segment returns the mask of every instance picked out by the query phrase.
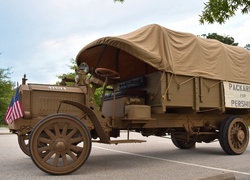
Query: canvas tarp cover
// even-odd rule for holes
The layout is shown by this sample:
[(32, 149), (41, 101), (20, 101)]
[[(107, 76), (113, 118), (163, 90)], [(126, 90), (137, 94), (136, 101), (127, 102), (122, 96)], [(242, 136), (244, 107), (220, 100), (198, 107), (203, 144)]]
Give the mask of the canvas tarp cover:
[(113, 37), (105, 37), (98, 39), (84, 47), (78, 54), (76, 58), (77, 65), (85, 61), (90, 67), (94, 69), (99, 67), (112, 69), (120, 73), (121, 80), (127, 80), (142, 75), (148, 74), (158, 70), (163, 71), (170, 72), (174, 74), (201, 77), (250, 84), (250, 51), (248, 51), (243, 48), (224, 44), (216, 40), (201, 38), (189, 33), (177, 32), (155, 24), (153, 24), (141, 28), (130, 33)]

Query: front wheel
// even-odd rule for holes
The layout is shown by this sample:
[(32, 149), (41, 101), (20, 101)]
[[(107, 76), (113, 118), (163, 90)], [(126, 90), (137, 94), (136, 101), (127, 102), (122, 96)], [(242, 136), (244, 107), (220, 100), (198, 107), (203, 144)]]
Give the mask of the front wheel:
[(219, 141), (222, 148), (227, 154), (232, 155), (238, 155), (243, 153), (246, 149), (248, 145), (249, 139), (249, 131), (247, 126), (244, 122), (242, 118), (234, 116), (232, 116), (222, 123), (222, 124), (220, 128), (220, 134)]
[(34, 163), (42, 170), (50, 174), (58, 174), (56, 175), (66, 174), (70, 173), (76, 170), (82, 166), (88, 158), (91, 150), (91, 137), (89, 132), (87, 128), (82, 121), (70, 115), (64, 114), (54, 114), (46, 117), (39, 122), (33, 129), (30, 136), (29, 147), (30, 155)]

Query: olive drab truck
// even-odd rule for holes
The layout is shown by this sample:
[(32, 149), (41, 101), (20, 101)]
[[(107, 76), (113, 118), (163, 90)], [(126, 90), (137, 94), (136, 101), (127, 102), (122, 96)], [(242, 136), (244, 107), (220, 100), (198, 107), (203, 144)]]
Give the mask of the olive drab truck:
[[(91, 150), (92, 142), (111, 144), (145, 142), (139, 139), (119, 138), (121, 131), (132, 131), (140, 133), (144, 136), (163, 136), (170, 135), (173, 143), (179, 149), (189, 149), (195, 147), (195, 144), (203, 142), (208, 143), (218, 140), (223, 150), (230, 155), (238, 155), (244, 153), (248, 145), (249, 138), (250, 82), (250, 52), (242, 48), (226, 45), (214, 40), (204, 39), (191, 34), (174, 31), (156, 24), (152, 24), (141, 28), (130, 33), (113, 37), (104, 37), (92, 42), (79, 51), (76, 57), (78, 68), (74, 86), (64, 86), (66, 81), (73, 81), (66, 77), (61, 85), (31, 84), (27, 83), (24, 76), (22, 84), (19, 88), (20, 101), (25, 115), (9, 125), (10, 131), (18, 135), (18, 142), (23, 152), (29, 155), (38, 168), (50, 174), (68, 174), (80, 168), (88, 158)], [(98, 106), (96, 102), (95, 91), (101, 87), (103, 92)]]

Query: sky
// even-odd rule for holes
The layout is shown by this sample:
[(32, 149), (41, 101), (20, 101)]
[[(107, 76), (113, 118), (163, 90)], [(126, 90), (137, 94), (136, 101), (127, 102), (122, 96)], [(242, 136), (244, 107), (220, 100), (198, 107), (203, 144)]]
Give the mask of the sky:
[(198, 0), (188, 0), (190, 1), (178, 0), (171, 1), (163, 0), (127, 0), (123, 3), (114, 2), (113, 0), (45, 0), (41, 1), (27, 0), (0, 0), (0, 68), (10, 68), (12, 73), (10, 76), (12, 81), (21, 83), (22, 76), (26, 74), (29, 83), (55, 84), (58, 80), (57, 76), (71, 71), (68, 66), (72, 58), (75, 59), (76, 55), (84, 46), (101, 37), (122, 35), (149, 24), (157, 24), (176, 31), (187, 32), (197, 35), (212, 33), (216, 33), (220, 35), (230, 36), (243, 47), (247, 44), (250, 44), (250, 35), (249, 31), (250, 25), (250, 14), (243, 15), (239, 13), (222, 25), (217, 24), (209, 24), (201, 25), (199, 22), (199, 16), (202, 12), (206, 1)]

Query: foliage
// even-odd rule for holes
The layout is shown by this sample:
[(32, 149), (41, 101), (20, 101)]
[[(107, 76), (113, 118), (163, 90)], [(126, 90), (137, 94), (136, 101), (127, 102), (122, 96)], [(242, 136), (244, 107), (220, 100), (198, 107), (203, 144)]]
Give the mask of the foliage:
[(103, 90), (102, 86), (101, 88), (97, 88), (95, 91), (94, 96), (97, 106), (100, 107), (101, 103), (102, 94)]
[(244, 47), (245, 49), (250, 50), (250, 44), (246, 44)]
[(4, 117), (10, 102), (12, 96), (14, 92), (13, 87), (14, 89), (14, 84), (10, 79), (10, 69), (0, 69), (0, 125), (6, 124), (4, 122)]
[(125, 1), (123, 0), (114, 0), (114, 2), (119, 2), (123, 3)]
[[(204, 3), (205, 7), (200, 16), (200, 23), (203, 24), (206, 22), (212, 24), (216, 22), (220, 24), (222, 24), (231, 17), (235, 16), (235, 14), (240, 8), (241, 13), (243, 14), (247, 14), (250, 10), (250, 1), (248, 0), (209, 0), (208, 2)], [(126, 0), (114, 0), (114, 2), (120, 2), (122, 3)]]
[[(70, 69), (72, 72), (67, 73), (65, 74), (66, 73), (59, 75), (56, 76), (60, 79), (64, 79), (62, 78), (66, 77), (70, 79), (74, 79), (76, 75), (76, 71), (78, 67), (75, 60), (72, 58), (71, 60), (70, 58), (70, 63), (72, 64), (68, 65), (67, 65)], [(96, 89), (94, 94), (95, 100), (98, 106), (100, 106), (102, 93), (103, 88), (100, 88)], [(71, 86), (75, 83), (71, 82), (66, 82), (67, 87), (68, 86)], [(57, 85), (61, 83), (60, 82), (56, 82)]]
[[(59, 75), (57, 75), (57, 79), (58, 78), (61, 80), (65, 77), (72, 79), (74, 79), (76, 75), (77, 65), (74, 59), (72, 58), (71, 57), (70, 62), (72, 64), (68, 65), (67, 65), (70, 69), (71, 70), (73, 71), (68, 73), (64, 74), (66, 73)], [(66, 85), (69, 86), (75, 84), (72, 82), (66, 82)], [(56, 81), (56, 84), (60, 84), (59, 80), (57, 83)]]
[(235, 16), (235, 14), (239, 8), (242, 14), (247, 14), (249, 11), (250, 5), (250, 1), (248, 0), (210, 0), (206, 3), (204, 3), (205, 6), (203, 12), (202, 10), (202, 15), (200, 15), (200, 23), (203, 24), (206, 22), (212, 24), (215, 22), (219, 22), (217, 23), (222, 24), (231, 17)]
[(201, 36), (208, 38), (206, 39), (215, 39), (223, 43), (234, 46), (239, 46), (237, 45), (239, 44), (234, 42), (234, 38), (229, 36), (225, 36), (219, 35), (216, 33), (210, 33), (207, 35), (205, 34)]

